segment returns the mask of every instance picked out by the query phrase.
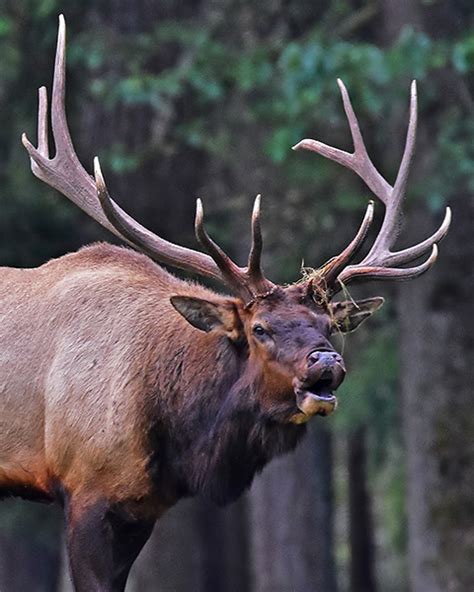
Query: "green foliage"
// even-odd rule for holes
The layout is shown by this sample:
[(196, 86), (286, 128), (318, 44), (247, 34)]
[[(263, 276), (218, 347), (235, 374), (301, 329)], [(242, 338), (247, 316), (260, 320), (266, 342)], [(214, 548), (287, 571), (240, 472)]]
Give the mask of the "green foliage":
[(470, 35), (454, 44), (452, 54), (452, 61), (454, 66), (459, 73), (466, 74), (474, 70), (474, 35)]

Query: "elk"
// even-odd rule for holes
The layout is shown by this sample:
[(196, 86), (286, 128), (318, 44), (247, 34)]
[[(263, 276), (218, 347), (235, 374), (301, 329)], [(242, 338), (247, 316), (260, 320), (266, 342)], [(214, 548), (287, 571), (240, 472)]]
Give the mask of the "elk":
[[(346, 375), (343, 359), (330, 343), (332, 333), (352, 331), (382, 305), (382, 297), (353, 301), (332, 300), (350, 281), (415, 278), (428, 270), (437, 258), (437, 242), (446, 235), (450, 222), (450, 208), (437, 232), (417, 245), (398, 251), (392, 250), (398, 234), (398, 221), (415, 143), (417, 111), (416, 87), (413, 82), (406, 145), (395, 184), (391, 187), (369, 159), (345, 85), (338, 81), (355, 151), (348, 153), (314, 140), (304, 139), (293, 148), (311, 150), (357, 173), (386, 208), (381, 228), (367, 255), (358, 263), (354, 263), (373, 220), (374, 204), (370, 202), (357, 234), (341, 253), (295, 284), (282, 287), (265, 277), (261, 264), (260, 196), (256, 198), (251, 222), (252, 242), (247, 266), (239, 268), (205, 232), (202, 202), (197, 202), (195, 232), (205, 253), (173, 244), (147, 230), (123, 211), (109, 195), (97, 157), (92, 178), (78, 160), (69, 133), (65, 110), (65, 21), (60, 18), (52, 91), (51, 122), (56, 154), (51, 157), (48, 142), (48, 109), (46, 88), (39, 89), (38, 147), (22, 136), (34, 175), (60, 192), (134, 249), (103, 244), (89, 246), (33, 269), (1, 268), (0, 290), (0, 496), (18, 495), (24, 498), (63, 504), (68, 550), (74, 588), (80, 592), (123, 592), (129, 571), (160, 515), (182, 497), (200, 495), (222, 505), (238, 497), (271, 458), (293, 449), (305, 433), (305, 423), (314, 415), (329, 415), (336, 407), (335, 391)], [(174, 277), (157, 262), (221, 282), (234, 296), (221, 295), (199, 284)], [(405, 266), (430, 252), (418, 266)]]

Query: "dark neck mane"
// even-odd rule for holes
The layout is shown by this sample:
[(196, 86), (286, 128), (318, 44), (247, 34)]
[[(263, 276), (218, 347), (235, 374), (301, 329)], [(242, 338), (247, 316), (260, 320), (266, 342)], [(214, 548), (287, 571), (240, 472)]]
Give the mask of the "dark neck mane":
[(262, 412), (257, 401), (257, 381), (249, 376), (247, 360), (243, 364), (229, 358), (229, 371), (221, 381), (212, 385), (208, 392), (195, 393), (193, 397), (195, 404), (186, 410), (186, 417), (181, 416), (173, 423), (180, 426), (179, 433), (169, 430), (167, 436), (161, 444), (166, 450), (163, 469), (173, 474), (173, 481), (178, 484), (179, 495), (201, 495), (221, 505), (235, 500), (250, 486), (255, 475), (274, 457), (294, 449), (305, 432), (304, 427), (277, 421), (276, 417)]
[(291, 424), (281, 424), (270, 418), (258, 414), (258, 410), (248, 410), (235, 408), (226, 418), (221, 417), (220, 422), (208, 437), (203, 437), (197, 450), (196, 460), (192, 463), (190, 484), (194, 492), (201, 494), (218, 504), (222, 505), (235, 500), (250, 486), (254, 478), (272, 458), (294, 449), (305, 431), (304, 427)]

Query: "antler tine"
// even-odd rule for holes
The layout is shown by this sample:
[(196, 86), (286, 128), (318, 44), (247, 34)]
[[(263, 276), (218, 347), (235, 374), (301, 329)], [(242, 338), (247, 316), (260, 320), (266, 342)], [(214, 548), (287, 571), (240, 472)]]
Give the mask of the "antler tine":
[(338, 78), (337, 82), (341, 93), (344, 108), (349, 125), (354, 147), (353, 159), (354, 165), (352, 168), (364, 181), (372, 192), (385, 204), (387, 204), (392, 188), (383, 176), (377, 170), (373, 164), (367, 152), (357, 119), (350, 98), (349, 94), (342, 80)]
[[(384, 204), (386, 209), (381, 228), (368, 254), (360, 263), (344, 267), (343, 256), (350, 246), (337, 257), (320, 269), (321, 284), (325, 282), (329, 293), (333, 295), (339, 291), (343, 284), (356, 278), (365, 279), (406, 279), (418, 276), (428, 270), (436, 262), (437, 252), (436, 242), (442, 239), (448, 231), (451, 219), (451, 212), (448, 207), (443, 222), (436, 232), (425, 240), (409, 248), (396, 252), (390, 250), (398, 237), (400, 212), (415, 147), (417, 120), (417, 100), (416, 81), (411, 82), (410, 113), (405, 147), (396, 181), (393, 188), (376, 169), (367, 153), (357, 120), (347, 90), (342, 81), (338, 80), (344, 106), (354, 145), (354, 153), (348, 153), (314, 140), (306, 139), (297, 144), (293, 149), (306, 149), (314, 151), (352, 170), (359, 175), (373, 192)], [(396, 267), (408, 263), (424, 255), (431, 247), (431, 254), (425, 262), (417, 266), (408, 268)]]
[[(448, 232), (451, 220), (451, 209), (447, 207), (444, 219), (438, 230), (425, 240), (412, 247), (396, 252), (390, 250), (398, 238), (400, 226), (399, 222), (402, 202), (405, 195), (407, 180), (415, 148), (417, 124), (417, 94), (416, 81), (412, 81), (410, 92), (410, 112), (405, 147), (396, 181), (386, 206), (386, 212), (379, 232), (370, 251), (360, 264), (347, 268), (341, 275), (340, 280), (344, 282), (356, 277), (388, 277), (406, 279), (418, 276), (426, 271), (434, 264), (437, 255), (436, 242), (440, 241)], [(424, 255), (431, 248), (431, 255), (425, 263), (415, 267), (395, 270), (393, 266), (406, 264)], [(360, 270), (369, 268), (373, 271), (361, 275)]]
[(38, 92), (38, 104), (39, 102), (38, 111), (38, 151), (44, 158), (49, 158), (48, 128), (48, 122), (47, 118), (48, 110), (48, 100), (46, 88), (43, 85)]
[(451, 207), (446, 207), (445, 214), (443, 221), (439, 228), (428, 238), (418, 244), (394, 253), (389, 253), (386, 259), (387, 264), (392, 265), (397, 265), (410, 262), (420, 257), (432, 247), (446, 236), (450, 226), (452, 217)]
[(342, 80), (338, 79), (338, 84), (341, 94), (344, 108), (348, 122), (354, 146), (354, 153), (349, 153), (312, 139), (306, 139), (302, 140), (291, 149), (295, 150), (306, 149), (317, 153), (331, 160), (348, 168), (360, 176), (374, 194), (385, 204), (388, 202), (392, 189), (390, 185), (374, 166), (367, 152), (360, 129), (357, 118), (353, 109), (348, 92)]
[(409, 121), (406, 140), (405, 147), (396, 181), (394, 187), (391, 199), (390, 207), (395, 208), (404, 196), (409, 173), (415, 149), (417, 126), (417, 113), (418, 109), (417, 90), (416, 80), (413, 80), (410, 88), (410, 108)]
[(78, 159), (73, 146), (67, 122), (65, 109), (66, 79), (66, 28), (64, 16), (61, 14), (59, 17), (59, 24), (57, 46), (54, 69), (51, 108), (51, 120), (53, 135), (55, 139), (57, 156), (60, 158), (64, 157), (72, 159), (80, 166)]
[(337, 278), (338, 286), (334, 287), (333, 294), (337, 293), (343, 285), (357, 278), (371, 280), (369, 279), (390, 280), (403, 280), (416, 278), (430, 269), (436, 261), (438, 256), (438, 248), (436, 244), (433, 244), (430, 256), (427, 260), (418, 266), (407, 268), (395, 268), (379, 266), (371, 266), (362, 262), (356, 265), (346, 267)]
[(261, 255), (263, 247), (263, 243), (260, 220), (261, 206), (261, 196), (259, 193), (255, 198), (252, 216), (252, 243), (248, 260), (248, 272), (250, 276), (260, 280), (263, 276), (261, 266)]
[(400, 228), (399, 220), (401, 203), (404, 197), (409, 173), (415, 147), (417, 124), (417, 96), (416, 81), (412, 81), (410, 96), (410, 114), (405, 147), (396, 181), (393, 188), (390, 192), (389, 199), (386, 204), (386, 211), (382, 226), (370, 252), (368, 256), (368, 260), (376, 260), (379, 255), (383, 257), (393, 245), (398, 237)]
[[(196, 204), (195, 233), (198, 241), (212, 257), (229, 285), (248, 302), (260, 294), (264, 293), (274, 287), (273, 283), (263, 276), (260, 267), (260, 256), (262, 244), (259, 222), (260, 208), (260, 196), (256, 197), (252, 219), (252, 229), (253, 235), (252, 246), (249, 258), (249, 267), (245, 268), (237, 266), (232, 260), (208, 235), (204, 227), (204, 211), (202, 201), (198, 198)], [(252, 267), (251, 263), (258, 267), (259, 273), (256, 267)]]
[(197, 198), (196, 203), (195, 230), (196, 237), (199, 242), (206, 250), (218, 266), (222, 274), (227, 280), (232, 285), (238, 284), (240, 277), (240, 269), (221, 248), (210, 237), (207, 233), (204, 227), (204, 210), (201, 198)]
[(47, 114), (48, 109), (47, 92), (45, 87), (39, 88), (38, 129), (38, 148), (34, 147), (24, 133), (22, 137), (22, 141), (30, 157), (32, 171), (35, 176), (65, 195), (95, 219), (115, 234), (120, 235), (104, 216), (97, 201), (95, 186), (93, 180), (82, 167), (74, 152), (67, 126), (64, 103), (65, 93), (65, 52), (66, 34), (64, 17), (60, 14), (59, 21), (58, 38), (53, 79), (52, 114), (52, 126), (56, 152), (53, 158), (49, 157)]
[(374, 209), (374, 201), (369, 201), (364, 218), (356, 235), (346, 248), (337, 256), (328, 261), (319, 271), (324, 280), (326, 287), (333, 285), (339, 274), (357, 254), (362, 246), (367, 236), (368, 231), (373, 221)]

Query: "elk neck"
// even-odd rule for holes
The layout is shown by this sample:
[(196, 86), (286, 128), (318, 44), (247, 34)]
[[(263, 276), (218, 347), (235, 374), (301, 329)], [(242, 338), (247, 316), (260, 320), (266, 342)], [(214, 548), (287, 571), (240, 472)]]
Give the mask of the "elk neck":
[[(182, 496), (201, 495), (221, 505), (234, 500), (251, 484), (254, 476), (274, 457), (293, 449), (305, 432), (305, 427), (281, 422), (282, 417), (288, 414), (287, 404), (262, 408), (261, 404), (266, 392), (278, 387), (263, 373), (263, 367), (250, 358), (245, 344), (234, 344), (225, 337), (208, 334), (201, 335), (194, 329), (183, 326), (183, 333), (177, 332), (183, 340), (174, 359), (173, 383), (168, 385), (167, 406), (162, 406), (163, 393), (156, 393), (157, 406), (150, 434), (151, 452), (149, 468), (155, 485), (161, 495)], [(198, 333), (200, 344), (200, 361), (190, 375), (188, 370), (190, 364), (198, 362), (194, 357), (195, 348), (191, 351), (189, 330), (194, 336)], [(163, 483), (173, 485), (172, 490), (162, 491)], [(212, 373), (199, 371), (201, 366), (214, 369)]]

